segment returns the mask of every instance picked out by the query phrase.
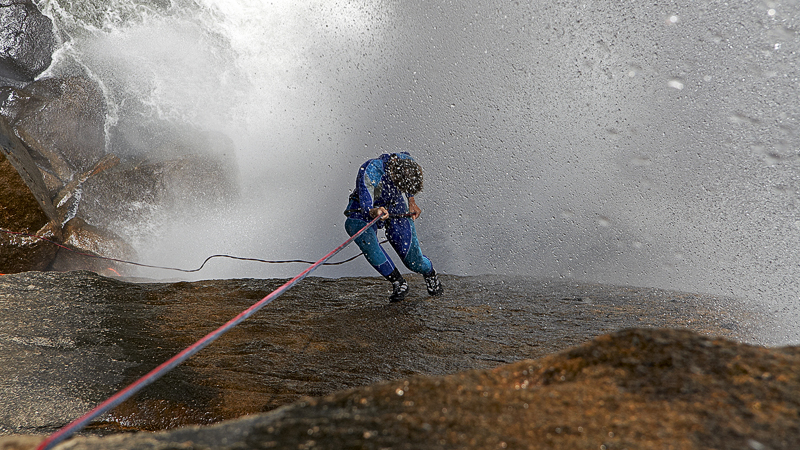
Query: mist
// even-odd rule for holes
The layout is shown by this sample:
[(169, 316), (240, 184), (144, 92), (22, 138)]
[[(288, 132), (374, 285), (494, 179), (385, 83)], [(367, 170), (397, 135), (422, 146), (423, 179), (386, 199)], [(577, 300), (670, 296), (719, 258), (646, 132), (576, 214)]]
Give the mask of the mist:
[[(109, 150), (129, 154), (157, 154), (164, 129), (187, 127), (225, 135), (234, 145), (233, 161), (240, 176), (241, 201), (217, 209), (192, 204), (188, 212), (159, 211), (137, 223), (117, 224), (135, 246), (142, 262), (191, 268), (215, 252), (267, 259), (317, 259), (346, 239), (342, 213), (359, 164), (384, 152), (409, 151), (425, 169), (425, 189), (416, 199), (424, 212), (416, 224), (422, 247), (440, 273), (464, 275), (492, 273), (561, 278), (729, 295), (745, 299), (775, 322), (764, 342), (778, 344), (800, 342), (797, 319), (800, 296), (799, 267), (800, 71), (800, 2), (748, 2), (741, 4), (679, 1), (657, 4), (573, 1), (539, 5), (509, 2), (349, 1), (136, 1), (105, 3), (44, 1), (41, 7), (58, 25), (65, 41), (47, 76), (81, 69), (102, 83), (111, 106), (108, 122)], [(269, 265), (215, 260), (199, 274), (198, 278), (287, 277), (302, 271), (303, 265)], [(320, 269), (314, 274), (328, 277), (376, 275), (364, 260)], [(173, 278), (176, 274), (145, 270), (144, 277)], [(355, 247), (344, 250), (342, 257), (358, 253)]]

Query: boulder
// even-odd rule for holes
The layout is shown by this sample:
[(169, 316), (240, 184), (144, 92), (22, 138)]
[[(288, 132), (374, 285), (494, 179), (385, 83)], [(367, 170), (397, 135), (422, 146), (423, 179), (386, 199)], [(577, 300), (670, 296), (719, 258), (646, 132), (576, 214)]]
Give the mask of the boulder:
[[(120, 275), (114, 264), (99, 264), (100, 260), (79, 254), (101, 254), (107, 250), (109, 257), (125, 258), (133, 255), (131, 247), (113, 233), (88, 224), (82, 220), (73, 220), (80, 204), (83, 183), (91, 177), (117, 164), (119, 160), (112, 155), (104, 155), (103, 117), (87, 113), (81, 100), (94, 85), (79, 78), (34, 82), (27, 89), (5, 88), (0, 93), (0, 140), (3, 150), (0, 172), (3, 182), (1, 189), (0, 224), (5, 230), (1, 238), (3, 245), (0, 255), (0, 273), (13, 273), (32, 270), (64, 270), (87, 269), (111, 275)], [(101, 97), (94, 95), (95, 105), (88, 110), (102, 113)], [(87, 151), (82, 134), (94, 135), (89, 144), (95, 151)], [(59, 248), (64, 236), (71, 251)], [(90, 162), (94, 165), (84, 172), (76, 171)], [(66, 235), (60, 228), (68, 221)]]
[(105, 123), (106, 117), (106, 104), (102, 90), (96, 83), (84, 77), (53, 78), (36, 81), (21, 89), (6, 93), (1, 111), (9, 115), (10, 122), (17, 134), (30, 151), (40, 168), (56, 176), (62, 184), (68, 183), (76, 175), (90, 170), (106, 153)]
[(125, 240), (108, 230), (88, 224), (82, 218), (76, 217), (67, 222), (63, 229), (63, 244), (65, 248), (60, 248), (48, 270), (60, 271), (87, 270), (106, 276), (117, 276), (132, 275), (131, 266), (114, 260), (132, 261), (136, 259), (136, 252)]
[(77, 214), (88, 222), (114, 228), (137, 222), (151, 220), (158, 215), (167, 212), (170, 220), (175, 216), (195, 215), (206, 208), (218, 207), (235, 198), (239, 195), (236, 177), (235, 162), (220, 155), (198, 153), (178, 155), (166, 160), (138, 159), (124, 161), (117, 166), (89, 178), (83, 185), (83, 199)]
[(57, 252), (57, 247), (50, 242), (38, 238), (60, 241), (61, 233), (56, 211), (52, 204), (43, 180), (40, 173), (28, 152), (2, 117), (0, 117), (0, 184), (0, 228), (4, 229), (0, 235), (0, 273), (11, 273), (30, 270), (43, 270), (51, 263)]
[(0, 0), (0, 22), (2, 26), (0, 30), (0, 83), (11, 85), (20, 86), (27, 82), (31, 81), (51, 64), (53, 52), (57, 43), (52, 20), (42, 14), (31, 0)]
[[(68, 245), (72, 250), (127, 260), (132, 256), (131, 248), (113, 230), (135, 223), (152, 220), (154, 214), (169, 220), (175, 215), (194, 214), (201, 208), (218, 206), (237, 195), (236, 170), (232, 141), (226, 136), (185, 127), (164, 126), (148, 157), (128, 155), (125, 161), (106, 153), (105, 100), (102, 91), (96, 83), (80, 76), (61, 79), (45, 79), (34, 82), (23, 88), (0, 87), (0, 113), (9, 139), (13, 140), (15, 150), (8, 153), (22, 155), (26, 165), (14, 164), (31, 190), (49, 218), (62, 226), (75, 218), (65, 236), (75, 242)], [(74, 252), (60, 252), (58, 259), (49, 267), (55, 271), (85, 269), (107, 274), (118, 269), (105, 263), (97, 265), (98, 259), (80, 256)], [(41, 269), (49, 265), (43, 262), (32, 266), (9, 267), (9, 271)], [(50, 244), (38, 243), (50, 249), (46, 256), (52, 260), (54, 247)], [(43, 224), (36, 228), (24, 227), (27, 234), (34, 234)], [(114, 250), (107, 255), (95, 249)], [(88, 244), (90, 239), (107, 240)], [(51, 227), (53, 233), (59, 233), (58, 227)], [(127, 144), (121, 140), (123, 154)], [(7, 176), (15, 177), (12, 170)]]

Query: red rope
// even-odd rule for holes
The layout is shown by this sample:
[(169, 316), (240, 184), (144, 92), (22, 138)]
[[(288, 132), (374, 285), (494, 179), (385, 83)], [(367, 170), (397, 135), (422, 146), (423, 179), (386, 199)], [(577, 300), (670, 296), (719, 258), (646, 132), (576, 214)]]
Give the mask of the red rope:
[(214, 331), (170, 359), (163, 363), (135, 382), (117, 393), (81, 417), (49, 436), (38, 446), (36, 450), (46, 450), (64, 440), (87, 425), (90, 421), (120, 404), (148, 385), (204, 348), (223, 334), (249, 317), (303, 279), (330, 258), (349, 244), (380, 219), (376, 218), (347, 240), (301, 273)]

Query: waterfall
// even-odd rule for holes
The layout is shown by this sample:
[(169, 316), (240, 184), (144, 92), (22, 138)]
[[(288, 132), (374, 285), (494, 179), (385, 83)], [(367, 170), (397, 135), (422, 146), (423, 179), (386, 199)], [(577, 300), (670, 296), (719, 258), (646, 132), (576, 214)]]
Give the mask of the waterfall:
[[(342, 212), (359, 164), (384, 152), (410, 151), (425, 168), (425, 190), (417, 199), (424, 213), (416, 225), (423, 248), (441, 273), (466, 274), (498, 273), (574, 279), (730, 295), (746, 299), (775, 321), (768, 343), (800, 342), (797, 320), (800, 300), (800, 204), (799, 3), (762, 1), (728, 4), (713, 1), (653, 3), (569, 0), (555, 4), (461, 1), (337, 1), (155, 0), (79, 1), (53, 0), (39, 4), (60, 29), (64, 42), (47, 76), (82, 70), (102, 82), (110, 104), (110, 149), (127, 155), (159, 152), (158, 134), (143, 136), (165, 123), (222, 133), (233, 141), (243, 195), (240, 204), (165, 221), (163, 225), (129, 224), (129, 233), (142, 257), (154, 263), (192, 266), (212, 252), (271, 258), (314, 258), (344, 239)], [(295, 268), (220, 263), (209, 268), (203, 277), (271, 277), (293, 275)], [(374, 275), (366, 263), (358, 262), (323, 272), (325, 276)]]

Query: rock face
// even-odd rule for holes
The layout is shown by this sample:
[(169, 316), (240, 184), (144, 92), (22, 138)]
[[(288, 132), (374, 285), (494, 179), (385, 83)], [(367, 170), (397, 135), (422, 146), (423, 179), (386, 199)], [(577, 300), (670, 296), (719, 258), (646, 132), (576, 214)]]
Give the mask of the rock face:
[(54, 258), (58, 249), (50, 243), (30, 236), (34, 236), (57, 241), (61, 241), (61, 229), (57, 222), (57, 215), (39, 171), (26, 149), (17, 138), (2, 116), (0, 118), (0, 228), (18, 234), (0, 233), (0, 273), (13, 273), (26, 270), (44, 270)]
[[(388, 304), (389, 284), (380, 278), (307, 279), (90, 427), (93, 432), (160, 430), (196, 424), (205, 425), (277, 409), (307, 397), (317, 397), (414, 376), (440, 377), (474, 369), (490, 369), (524, 360), (540, 358), (619, 329), (633, 327), (686, 327), (700, 334), (742, 339), (754, 336), (753, 316), (731, 299), (655, 290), (507, 277), (458, 277), (441, 275), (448, 291), (441, 299), (428, 297), (421, 277), (409, 276), (412, 291), (406, 302)], [(185, 283), (128, 283), (85, 272), (57, 273), (31, 272), (0, 277), (0, 368), (0, 429), (0, 433), (46, 433), (68, 423), (232, 318), (282, 284), (285, 280), (226, 280)], [(429, 392), (432, 399), (448, 394), (457, 402), (457, 391)], [(475, 405), (474, 413), (501, 412)], [(629, 353), (607, 356), (636, 357)], [(439, 422), (428, 422), (435, 430)]]
[[(62, 225), (77, 213), (81, 184), (105, 154), (104, 126), (105, 110), (102, 93), (96, 85), (78, 76), (65, 79), (49, 79), (30, 83), (24, 88), (3, 87), (0, 103), (0, 136), (4, 157), (17, 173), (9, 169), (2, 172), (3, 185), (15, 191), (3, 196), (0, 205), (3, 214), (1, 226), (5, 229), (26, 234), (3, 234), (0, 238), (4, 244), (0, 253), (0, 270), (3, 274), (31, 270), (44, 270), (50, 267), (60, 249), (51, 242), (37, 239), (38, 236), (60, 244), (63, 240)], [(37, 201), (38, 207), (26, 199), (31, 196)], [(24, 181), (23, 186), (17, 179)]]
[(79, 217), (75, 217), (65, 224), (63, 231), (63, 244), (72, 249), (80, 249), (80, 251), (67, 251), (63, 249), (59, 250), (49, 269), (64, 272), (74, 270), (87, 270), (107, 276), (121, 276), (131, 273), (131, 267), (108, 259), (95, 258), (88, 255), (101, 255), (107, 258), (123, 260), (136, 260), (136, 251), (120, 237), (109, 231), (89, 224)]
[(340, 449), (344, 448), (439, 449), (633, 449), (644, 448), (695, 449), (796, 449), (800, 438), (800, 348), (766, 349), (698, 335), (688, 330), (628, 329), (599, 337), (583, 345), (547, 357), (440, 377), (416, 376), (301, 401), (275, 411), (207, 427), (194, 427), (152, 434), (119, 435), (105, 438), (76, 438), (55, 448), (76, 450), (105, 449), (151, 450), (183, 448), (207, 449)]
[[(132, 159), (121, 163), (119, 158), (106, 152), (105, 103), (102, 91), (96, 83), (82, 77), (71, 77), (62, 79), (44, 79), (29, 84), (23, 88), (0, 87), (0, 140), (9, 164), (1, 175), (8, 193), (0, 199), (2, 228), (45, 238), (64, 244), (77, 253), (29, 236), (4, 234), (0, 238), (5, 244), (0, 251), (0, 273), (13, 273), (30, 270), (91, 270), (106, 274), (126, 274), (124, 266), (79, 255), (90, 253), (125, 260), (136, 259), (133, 250), (114, 229), (132, 222), (147, 221), (152, 213), (167, 210), (179, 215), (200, 206), (215, 206), (238, 195), (233, 158), (214, 157), (203, 152), (213, 148), (218, 156), (233, 148), (230, 139), (194, 131), (178, 137), (172, 146), (179, 149), (163, 149), (172, 157), (155, 161)], [(17, 217), (19, 213), (29, 215), (39, 214), (38, 219)], [(36, 209), (29, 200), (31, 195), (40, 205)], [(43, 222), (42, 211), (53, 223)]]
[[(84, 76), (33, 80), (49, 66), (56, 43), (52, 24), (30, 0), (0, 0), (0, 143), (3, 149), (0, 165), (0, 225), (4, 230), (0, 235), (0, 273), (14, 273), (32, 270), (91, 270), (106, 274), (123, 274), (126, 267), (86, 256), (90, 254), (125, 260), (136, 259), (132, 249), (117, 230), (130, 227), (131, 222), (149, 221), (154, 214), (167, 217), (221, 204), (238, 195), (232, 142), (229, 138), (199, 131), (193, 128), (151, 123), (136, 129), (136, 135), (118, 137), (118, 155), (109, 154), (114, 133), (107, 133), (107, 107), (104, 91), (98, 83)], [(154, 161), (134, 156), (140, 153), (127, 147), (136, 141), (159, 159)], [(121, 165), (119, 155), (129, 157)]]
[(198, 206), (213, 207), (227, 200), (235, 199), (238, 193), (232, 161), (225, 161), (214, 157), (198, 155), (184, 155), (163, 161), (141, 160), (126, 161), (113, 168), (93, 176), (83, 184), (83, 199), (77, 214), (88, 222), (104, 224), (143, 221), (162, 210), (168, 210), (179, 215), (193, 212)]
[(50, 78), (37, 81), (6, 95), (5, 108), (11, 113), (9, 119), (17, 134), (29, 149), (40, 167), (58, 178), (61, 185), (65, 185), (77, 175), (89, 170), (106, 154), (105, 133), (106, 107), (102, 91), (97, 84), (83, 77), (70, 77), (68, 78)]
[[(204, 152), (210, 146), (220, 155), (233, 148), (230, 140), (191, 130), (178, 136), (165, 148), (151, 149), (157, 155), (174, 155), (155, 161), (137, 160), (127, 161), (118, 168), (119, 158), (108, 153), (111, 139), (106, 128), (107, 109), (104, 92), (97, 83), (83, 76), (33, 80), (49, 66), (56, 43), (52, 22), (29, 0), (0, 0), (0, 143), (4, 147), (0, 164), (0, 225), (5, 231), (0, 236), (0, 273), (13, 273), (31, 270), (69, 270), (86, 269), (108, 274), (118, 274), (126, 267), (85, 256), (90, 253), (125, 260), (135, 259), (132, 249), (114, 229), (131, 221), (148, 221), (148, 211), (169, 211), (174, 215), (193, 208), (228, 201), (237, 193), (232, 157), (222, 160)], [(129, 137), (135, 141), (148, 142), (149, 127), (141, 127), (139, 135)], [(66, 245), (70, 250), (61, 248), (40, 238)]]
[(2, 26), (0, 30), (0, 83), (18, 86), (25, 82), (31, 81), (51, 64), (51, 57), (56, 45), (56, 40), (51, 19), (43, 15), (31, 0), (0, 0), (0, 22)]

